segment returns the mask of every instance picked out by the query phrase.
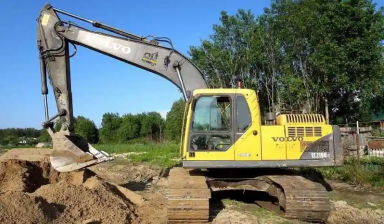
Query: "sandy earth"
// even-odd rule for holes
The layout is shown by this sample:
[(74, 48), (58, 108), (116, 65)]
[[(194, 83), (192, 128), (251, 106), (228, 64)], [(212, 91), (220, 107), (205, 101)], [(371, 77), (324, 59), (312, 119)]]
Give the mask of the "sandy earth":
[(41, 161), (43, 160), (50, 155), (51, 150), (47, 149), (39, 148), (29, 148), (25, 149), (19, 148), (21, 149), (13, 149), (8, 151), (2, 155), (0, 157), (0, 161), (2, 161), (10, 159), (15, 159), (31, 161)]
[(383, 224), (384, 222), (384, 211), (382, 210), (362, 209), (358, 209), (353, 207), (349, 205), (344, 201), (337, 201), (332, 203), (333, 207), (331, 214), (328, 220), (330, 222), (328, 223), (341, 224)]
[[(65, 173), (59, 173), (51, 168), (47, 159), (47, 153), (39, 153), (43, 150), (37, 150), (37, 155), (30, 151), (36, 149), (30, 149), (26, 150), (15, 150), (5, 154), (1, 157), (0, 166), (0, 223), (146, 223), (146, 221), (141, 219), (136, 213), (136, 208), (140, 206), (134, 204), (142, 197), (125, 188), (121, 189), (115, 185), (104, 180), (99, 177), (93, 172), (87, 169), (80, 171)], [(13, 154), (18, 160), (12, 159)], [(25, 152), (23, 156), (18, 154)], [(31, 154), (31, 158), (27, 157)]]
[[(165, 171), (146, 165), (133, 165), (121, 158), (114, 161), (97, 165), (81, 171), (66, 173), (58, 173), (49, 166), (48, 157), (50, 150), (44, 149), (15, 149), (9, 151), (0, 157), (0, 223), (84, 223), (145, 223), (160, 224), (167, 223), (166, 216), (166, 204), (165, 191), (167, 187), (167, 178), (158, 177)], [(239, 223), (303, 223), (292, 220), (286, 220), (281, 217), (262, 213), (255, 213), (242, 207), (241, 201), (234, 206), (221, 206), (211, 221), (216, 224)], [(333, 208), (327, 223), (335, 224), (340, 223), (384, 223), (384, 211), (364, 208), (359, 209), (342, 200), (331, 201)]]

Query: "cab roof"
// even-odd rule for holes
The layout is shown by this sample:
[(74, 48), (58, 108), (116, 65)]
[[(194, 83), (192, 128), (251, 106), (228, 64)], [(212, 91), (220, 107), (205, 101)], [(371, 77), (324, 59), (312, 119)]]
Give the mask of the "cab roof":
[(236, 88), (217, 88), (213, 89), (198, 89), (194, 90), (193, 95), (194, 96), (198, 95), (211, 94), (248, 94), (255, 93), (254, 90), (250, 89)]

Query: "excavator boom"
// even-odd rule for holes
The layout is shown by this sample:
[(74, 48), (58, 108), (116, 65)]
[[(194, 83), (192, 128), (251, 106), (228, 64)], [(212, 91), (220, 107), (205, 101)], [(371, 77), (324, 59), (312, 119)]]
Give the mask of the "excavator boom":
[[(106, 161), (111, 159), (107, 153), (98, 151), (75, 133), (73, 113), (71, 86), (70, 59), (77, 51), (76, 45), (82, 46), (161, 76), (170, 81), (181, 90), (185, 99), (189, 98), (194, 90), (208, 87), (202, 72), (182, 54), (173, 48), (173, 44), (169, 38), (152, 36), (140, 37), (113, 27), (94, 21), (54, 8), (49, 3), (43, 7), (38, 18), (37, 35), (37, 44), (40, 56), (40, 65), (42, 85), (42, 93), (44, 97), (45, 113), (46, 120), (43, 124), (52, 137), (54, 150), (51, 157), (51, 163), (55, 169), (62, 172), (69, 171)], [(58, 12), (91, 24), (95, 27), (105, 30), (113, 34), (92, 31), (79, 26), (73, 23), (60, 20)], [(47, 73), (53, 89), (58, 110), (57, 114), (51, 117), (48, 112), (47, 99), (48, 90), (47, 85)], [(55, 132), (52, 121), (59, 118), (62, 125), (60, 132)], [(69, 44), (73, 44), (75, 51), (71, 56), (69, 50)], [(160, 42), (168, 43), (171, 47), (161, 46)]]

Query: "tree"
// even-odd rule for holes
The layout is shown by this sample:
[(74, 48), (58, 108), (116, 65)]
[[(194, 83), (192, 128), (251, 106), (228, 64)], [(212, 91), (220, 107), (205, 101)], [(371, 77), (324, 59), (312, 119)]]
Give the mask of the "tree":
[(143, 137), (151, 137), (152, 130), (151, 129), (152, 125), (152, 121), (148, 114), (149, 113), (143, 113), (140, 120), (141, 125), (140, 132), (140, 136)]
[(117, 132), (120, 127), (122, 123), (122, 118), (120, 117), (118, 113), (104, 113), (102, 119), (101, 127), (99, 131), (100, 137), (100, 141), (104, 143), (111, 143), (118, 142), (119, 138), (117, 134)]
[[(310, 112), (323, 113), (326, 106), (329, 110), (334, 122), (340, 121), (344, 123), (345, 119), (352, 120), (369, 120), (371, 116), (366, 116), (372, 108), (370, 102), (382, 94), (382, 87), (383, 82), (381, 69), (383, 50), (382, 45), (384, 24), (383, 19), (383, 10), (375, 11), (375, 6), (371, 1), (363, 0), (329, 1), (307, 0), (299, 1), (273, 1), (272, 10), (277, 16), (274, 22), (279, 29), (283, 48), (285, 63), (290, 64), (286, 71), (290, 77), (283, 83), (288, 93), (292, 90), (288, 84), (291, 80), (300, 79), (296, 83), (292, 96), (299, 96), (303, 101), (303, 96)], [(303, 91), (296, 91), (299, 87)]]
[(234, 84), (234, 77), (240, 77), (246, 82), (246, 86), (250, 86), (255, 87), (255, 80), (250, 76), (254, 75), (255, 69), (249, 64), (252, 64), (251, 47), (254, 38), (255, 24), (254, 15), (249, 11), (239, 10), (237, 14), (233, 16), (229, 16), (226, 11), (222, 11), (220, 19), (221, 25), (213, 25), (214, 34), (210, 35), (210, 40), (202, 40), (201, 46), (191, 46), (189, 53), (193, 62), (197, 64), (200, 69), (206, 74), (209, 86), (218, 88), (223, 87), (223, 88), (230, 87)]
[(179, 140), (181, 136), (182, 124), (184, 112), (185, 102), (183, 99), (178, 99), (180, 100), (175, 101), (172, 106), (170, 111), (167, 113), (166, 117), (165, 126), (165, 130), (164, 135), (165, 133), (165, 138), (169, 140)]
[(192, 61), (200, 67), (206, 75), (210, 86), (218, 88), (220, 87), (229, 88), (233, 86), (235, 78), (241, 78), (244, 82), (246, 88), (254, 89), (259, 95), (259, 100), (261, 107), (270, 110), (274, 107), (275, 101), (279, 101), (277, 92), (278, 82), (278, 76), (281, 59), (279, 53), (280, 48), (275, 30), (270, 21), (273, 20), (272, 15), (267, 14), (257, 19), (250, 11), (238, 10), (237, 14), (232, 16), (228, 15), (225, 11), (221, 12), (220, 23), (222, 24), (213, 26), (214, 34), (210, 35), (210, 40), (203, 40), (200, 46), (191, 46), (189, 53), (191, 55)]
[(202, 40), (200, 46), (191, 46), (189, 53), (193, 62), (197, 64), (207, 76), (208, 82), (212, 87), (230, 87), (235, 76), (244, 79), (246, 88), (253, 89), (257, 92), (261, 110), (280, 110), (283, 106), (287, 109), (300, 110), (304, 109), (311, 113), (324, 113), (326, 107), (329, 111), (334, 122), (348, 120), (352, 121), (369, 119), (371, 111), (380, 111), (382, 107), (381, 99), (383, 95), (383, 56), (384, 22), (383, 9), (377, 10), (371, 0), (362, 0), (328, 1), (313, 0), (273, 0), (270, 8), (265, 9), (264, 13), (256, 18), (250, 11), (239, 10), (235, 15), (229, 15), (223, 11), (220, 17), (220, 24), (213, 26), (213, 33), (208, 40)]
[(119, 142), (126, 142), (133, 139), (138, 138), (140, 135), (140, 128), (141, 124), (140, 123), (140, 118), (141, 117), (130, 114), (126, 114), (122, 116), (122, 121), (121, 125), (117, 131), (117, 135), (119, 140)]
[[(339, 84), (338, 88), (334, 88), (327, 97), (331, 98), (330, 100), (332, 109), (330, 114), (335, 118), (342, 118), (350, 121), (363, 120), (369, 119), (372, 111), (382, 110), (370, 102), (375, 102), (375, 98), (383, 96), (383, 91), (382, 87), (384, 83), (382, 69), (383, 48), (382, 41), (384, 38), (384, 24), (383, 9), (376, 11), (375, 6), (371, 1), (361, 0), (340, 1), (338, 9), (330, 6), (327, 11), (337, 16), (327, 21), (327, 32), (334, 30), (329, 35), (331, 40), (329, 46), (324, 50), (327, 61), (321, 64), (323, 67), (328, 62), (327, 70), (328, 71), (327, 77), (336, 77), (330, 80)], [(325, 50), (330, 48), (336, 49), (339, 56), (335, 58), (335, 54), (330, 55)]]
[(140, 135), (143, 137), (148, 137), (152, 140), (160, 140), (162, 132), (164, 131), (164, 120), (158, 112), (151, 112), (147, 113), (144, 113), (142, 118), (141, 120), (141, 124)]
[(52, 140), (46, 129), (41, 129), (40, 132), (40, 136), (38, 138), (38, 142), (51, 142)]
[(84, 139), (90, 143), (97, 143), (99, 140), (99, 133), (97, 128), (94, 122), (91, 120), (82, 116), (77, 116), (74, 121), (75, 131), (78, 135), (82, 136)]
[(3, 145), (11, 144), (16, 145), (18, 144), (20, 140), (26, 140), (28, 145), (29, 144), (34, 144), (35, 142), (34, 138), (36, 138), (40, 136), (40, 131), (34, 128), (9, 128), (5, 129), (0, 129), (0, 144)]

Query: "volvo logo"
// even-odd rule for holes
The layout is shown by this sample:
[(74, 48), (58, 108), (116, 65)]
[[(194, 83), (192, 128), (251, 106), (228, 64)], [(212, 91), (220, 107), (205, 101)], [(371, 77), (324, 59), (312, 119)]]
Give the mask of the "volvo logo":
[(287, 142), (296, 141), (302, 141), (304, 140), (303, 137), (272, 137), (273, 141), (277, 142), (278, 141), (282, 142), (287, 141)]
[(100, 47), (117, 51), (121, 52), (125, 54), (129, 54), (131, 52), (131, 48), (109, 40), (111, 38), (101, 36), (94, 34), (87, 34), (86, 37), (86, 41), (90, 43), (89, 44), (90, 46), (95, 45), (97, 45), (97, 47)]

